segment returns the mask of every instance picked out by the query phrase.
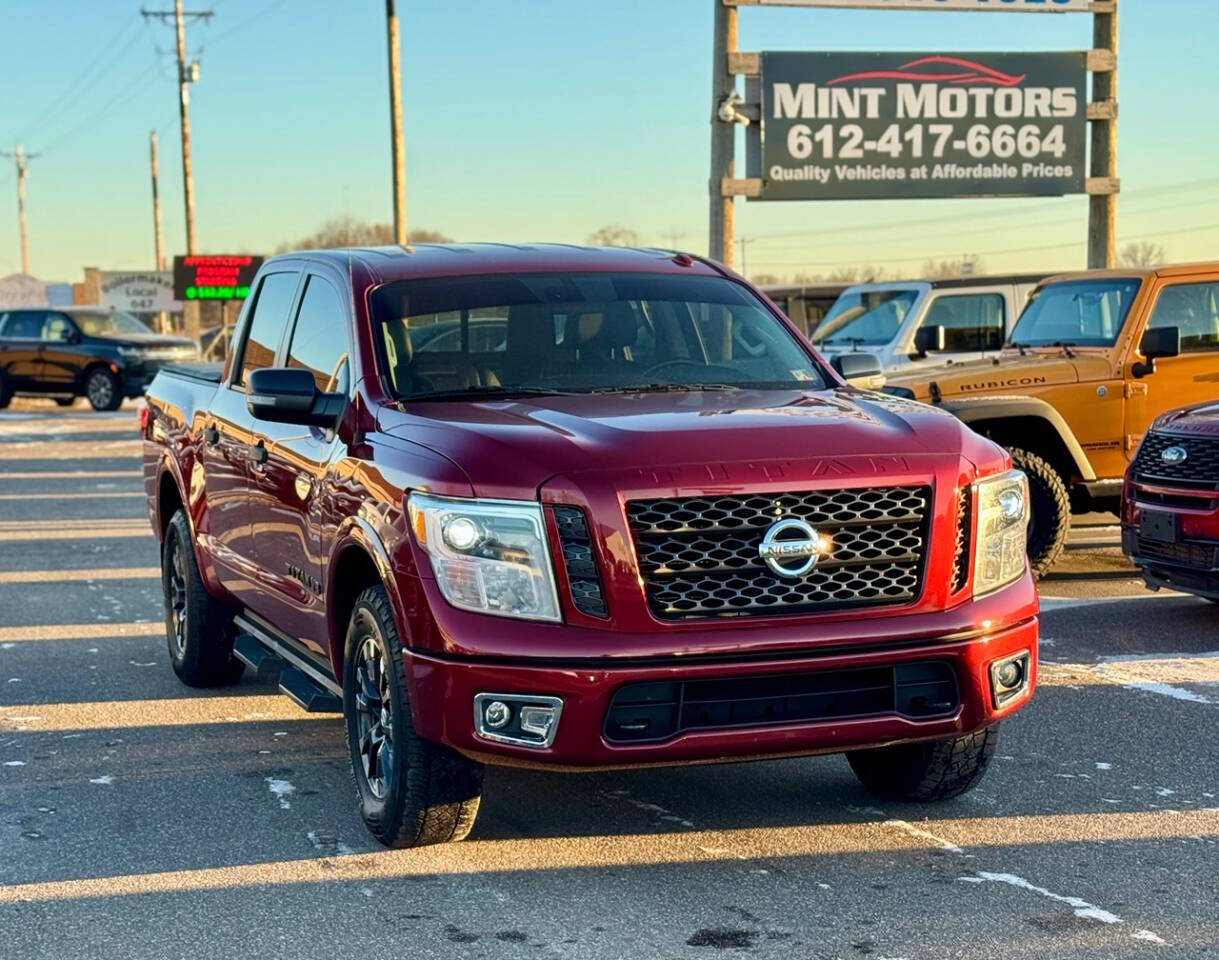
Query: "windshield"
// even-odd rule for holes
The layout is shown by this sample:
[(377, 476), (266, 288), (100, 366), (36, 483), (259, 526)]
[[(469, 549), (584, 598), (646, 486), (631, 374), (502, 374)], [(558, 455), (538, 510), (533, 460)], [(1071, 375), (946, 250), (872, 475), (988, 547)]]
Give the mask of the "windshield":
[(905, 318), (919, 295), (919, 289), (898, 289), (894, 290), (865, 290), (844, 292), (837, 300), (827, 316), (817, 328), (813, 340), (816, 345), (854, 344), (875, 346), (886, 345), (895, 339)]
[(1011, 335), (1011, 346), (1095, 346), (1110, 347), (1115, 344), (1142, 281), (1137, 278), (1121, 278), (1056, 283), (1043, 287), (1034, 293)]
[(73, 319), (87, 336), (103, 337), (131, 334), (148, 334), (152, 331), (133, 316), (121, 312), (113, 311), (106, 313), (73, 313)]
[(416, 400), (443, 396), (650, 390), (819, 389), (826, 385), (818, 367), (786, 327), (745, 287), (723, 278), (658, 275), (550, 273), (393, 282), (376, 289), (371, 298), (375, 327), (381, 338), (393, 389), (400, 398)]

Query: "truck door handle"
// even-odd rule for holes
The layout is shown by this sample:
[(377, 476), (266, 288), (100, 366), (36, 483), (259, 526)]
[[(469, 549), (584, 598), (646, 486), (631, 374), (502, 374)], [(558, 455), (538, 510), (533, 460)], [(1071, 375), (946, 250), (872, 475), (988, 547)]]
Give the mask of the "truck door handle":
[(205, 441), (208, 445), (216, 445), (220, 439), (220, 432), (214, 425), (210, 425), (202, 431), (203, 437)]
[(249, 445), (249, 457), (252, 462), (257, 465), (262, 465), (266, 463), (267, 459), (267, 451), (264, 443), (260, 441), (256, 444)]

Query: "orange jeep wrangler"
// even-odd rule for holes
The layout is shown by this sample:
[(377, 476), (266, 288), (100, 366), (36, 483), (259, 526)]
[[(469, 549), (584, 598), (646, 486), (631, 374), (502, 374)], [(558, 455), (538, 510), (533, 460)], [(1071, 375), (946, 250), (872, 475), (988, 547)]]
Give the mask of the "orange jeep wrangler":
[[(886, 392), (937, 404), (1009, 450), (1015, 465), (1027, 473), (1031, 488), (1032, 522), (1027, 539), (1033, 574), (1043, 576), (1063, 553), (1072, 512), (1116, 508), (1125, 471), (1151, 421), (1165, 410), (1219, 398), (1219, 262), (1141, 270), (1095, 271), (1049, 278), (1037, 287), (999, 357), (937, 366), (890, 379)], [(917, 333), (919, 347), (933, 353), (944, 341), (944, 329), (930, 327)]]

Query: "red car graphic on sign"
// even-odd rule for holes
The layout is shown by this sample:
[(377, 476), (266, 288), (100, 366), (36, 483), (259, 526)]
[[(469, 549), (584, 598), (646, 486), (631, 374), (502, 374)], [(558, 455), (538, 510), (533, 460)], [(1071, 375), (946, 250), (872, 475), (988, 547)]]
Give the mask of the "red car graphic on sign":
[(928, 82), (941, 82), (960, 85), (990, 85), (1006, 87), (1014, 87), (1023, 82), (1026, 75), (1010, 75), (970, 60), (946, 56), (923, 57), (906, 63), (894, 70), (881, 70), (856, 73), (837, 78), (828, 82), (829, 86), (863, 80), (910, 80)]

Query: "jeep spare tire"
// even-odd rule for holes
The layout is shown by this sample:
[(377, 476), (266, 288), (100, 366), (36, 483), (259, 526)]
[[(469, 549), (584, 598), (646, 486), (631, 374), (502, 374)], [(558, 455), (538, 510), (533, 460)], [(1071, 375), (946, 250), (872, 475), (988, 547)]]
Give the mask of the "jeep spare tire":
[(1008, 448), (1014, 466), (1028, 475), (1031, 518), (1028, 533), (1027, 549), (1031, 570), (1035, 579), (1041, 579), (1048, 573), (1064, 552), (1071, 521), (1071, 511), (1069, 494), (1064, 480), (1051, 464), (1037, 454), (1018, 448)]

